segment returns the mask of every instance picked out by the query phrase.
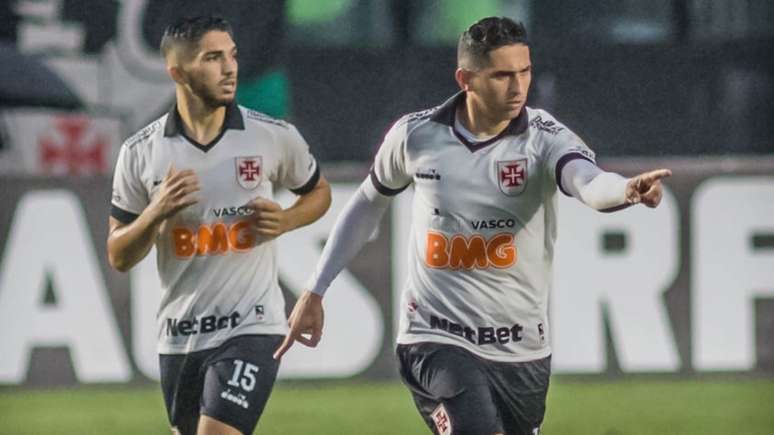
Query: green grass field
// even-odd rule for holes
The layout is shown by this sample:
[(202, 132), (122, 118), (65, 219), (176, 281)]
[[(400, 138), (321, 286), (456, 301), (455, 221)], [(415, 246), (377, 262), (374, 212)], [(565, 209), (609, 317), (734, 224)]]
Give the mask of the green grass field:
[[(774, 435), (774, 380), (714, 381), (649, 381), (575, 382), (554, 379), (549, 395), (548, 411), (543, 433), (547, 435), (626, 435), (635, 434)], [(324, 435), (429, 434), (413, 407), (409, 394), (399, 383), (280, 383), (276, 388), (255, 434), (313, 434)], [(168, 434), (160, 391), (155, 387), (129, 388), (100, 387), (43, 391), (8, 389), (0, 390), (0, 434), (16, 435), (35, 434), (109, 434), (113, 435)]]

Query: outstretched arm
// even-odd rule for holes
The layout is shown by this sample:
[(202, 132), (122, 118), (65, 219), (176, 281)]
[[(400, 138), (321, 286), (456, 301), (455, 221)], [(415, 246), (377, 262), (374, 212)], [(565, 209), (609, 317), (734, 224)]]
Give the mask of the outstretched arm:
[(349, 201), (335, 223), (316, 269), (307, 284), (307, 289), (298, 300), (289, 318), (290, 331), (274, 355), (275, 360), (281, 358), (296, 340), (309, 347), (315, 347), (320, 341), (324, 319), (322, 304), (322, 297), (330, 284), (345, 266), (355, 257), (365, 244), (379, 223), (392, 199), (377, 192), (370, 180), (366, 179)]
[(660, 180), (671, 175), (671, 171), (667, 169), (660, 169), (643, 173), (628, 179), (615, 173), (603, 171), (593, 163), (582, 159), (576, 159), (567, 164), (562, 171), (561, 183), (564, 190), (590, 207), (603, 212), (617, 211), (638, 203), (642, 203), (649, 207), (656, 207), (662, 198), (663, 188)]

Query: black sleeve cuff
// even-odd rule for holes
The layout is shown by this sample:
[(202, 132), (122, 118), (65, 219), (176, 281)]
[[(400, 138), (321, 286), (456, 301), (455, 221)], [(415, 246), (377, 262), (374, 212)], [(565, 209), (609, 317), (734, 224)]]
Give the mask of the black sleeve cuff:
[(410, 185), (407, 185), (397, 189), (393, 189), (383, 185), (378, 179), (372, 167), (370, 173), (370, 179), (376, 190), (381, 194), (385, 196), (394, 196), (400, 193), (406, 189)]
[(111, 204), (110, 212), (110, 216), (114, 217), (116, 219), (124, 224), (128, 224), (132, 222), (137, 219), (138, 215), (127, 211), (120, 208), (113, 204)]
[(288, 189), (293, 193), (297, 195), (303, 195), (308, 193), (312, 191), (318, 183), (320, 178), (320, 172), (319, 163), (317, 163), (314, 172), (310, 178), (305, 184), (298, 188), (294, 189)]
[(569, 197), (573, 196), (564, 189), (561, 183), (561, 176), (563, 168), (571, 161), (577, 159), (582, 159), (590, 162), (596, 165), (594, 161), (582, 154), (577, 152), (572, 152), (564, 155), (559, 159), (556, 165), (555, 172), (555, 180), (558, 187), (562, 193)]

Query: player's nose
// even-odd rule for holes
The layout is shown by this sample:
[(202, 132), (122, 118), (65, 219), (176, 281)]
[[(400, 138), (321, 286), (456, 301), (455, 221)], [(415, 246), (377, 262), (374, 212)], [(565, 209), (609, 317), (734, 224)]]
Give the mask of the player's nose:
[(236, 59), (230, 56), (222, 65), (222, 73), (227, 76), (236, 75), (238, 66)]

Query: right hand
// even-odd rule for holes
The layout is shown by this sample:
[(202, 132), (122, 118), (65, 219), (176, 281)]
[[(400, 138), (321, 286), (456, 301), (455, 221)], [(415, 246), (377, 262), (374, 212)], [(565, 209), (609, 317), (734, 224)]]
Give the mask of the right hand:
[(196, 194), (200, 189), (199, 179), (193, 170), (187, 170), (177, 171), (171, 163), (167, 172), (159, 187), (158, 192), (152, 200), (152, 206), (156, 209), (159, 220), (164, 220), (174, 215), (183, 209), (198, 202), (198, 198)]
[(658, 169), (640, 174), (635, 177), (631, 178), (627, 184), (626, 191), (626, 200), (627, 204), (636, 204), (641, 203), (649, 207), (654, 208), (658, 206), (662, 198), (663, 190), (661, 179), (671, 176), (672, 172), (667, 169)]
[(322, 296), (307, 290), (298, 299), (288, 319), (289, 331), (283, 342), (275, 351), (273, 358), (279, 360), (288, 351), (293, 344), (297, 341), (309, 347), (316, 347), (321, 338), (324, 322), (324, 311), (322, 305)]

